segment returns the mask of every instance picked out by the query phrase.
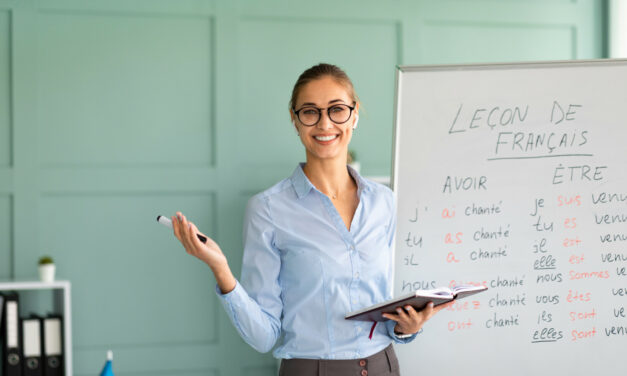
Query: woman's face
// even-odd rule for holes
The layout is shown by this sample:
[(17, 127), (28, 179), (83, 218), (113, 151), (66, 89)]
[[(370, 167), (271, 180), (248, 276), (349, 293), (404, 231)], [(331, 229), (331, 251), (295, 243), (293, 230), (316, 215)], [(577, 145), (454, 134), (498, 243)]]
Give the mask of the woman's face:
[[(353, 126), (357, 118), (358, 104), (355, 104), (344, 86), (330, 77), (322, 77), (303, 86), (297, 98), (295, 105), (295, 111), (300, 111), (301, 119), (305, 119), (308, 114), (316, 114), (315, 108), (321, 109), (320, 118), (315, 125), (307, 126), (302, 123), (294, 112), (290, 111), (292, 119), (307, 153), (307, 160), (316, 159), (336, 159), (341, 158), (346, 159), (349, 143), (352, 136)], [(341, 124), (335, 123), (329, 118), (327, 108), (331, 107), (335, 117), (340, 116), (342, 110), (348, 110), (345, 106), (336, 105), (347, 105), (355, 108), (347, 121)]]

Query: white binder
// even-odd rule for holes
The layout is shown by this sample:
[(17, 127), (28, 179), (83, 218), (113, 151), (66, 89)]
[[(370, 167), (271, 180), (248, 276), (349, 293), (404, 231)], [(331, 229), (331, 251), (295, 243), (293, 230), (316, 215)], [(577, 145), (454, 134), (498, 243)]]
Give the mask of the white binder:
[(24, 368), (23, 366), (24, 376), (43, 376), (41, 344), (41, 318), (34, 316), (30, 318), (22, 319), (22, 345)]
[(43, 348), (44, 356), (44, 368), (46, 376), (59, 376), (63, 375), (64, 362), (63, 357), (62, 319), (61, 317), (52, 316), (43, 319), (44, 333), (44, 344)]

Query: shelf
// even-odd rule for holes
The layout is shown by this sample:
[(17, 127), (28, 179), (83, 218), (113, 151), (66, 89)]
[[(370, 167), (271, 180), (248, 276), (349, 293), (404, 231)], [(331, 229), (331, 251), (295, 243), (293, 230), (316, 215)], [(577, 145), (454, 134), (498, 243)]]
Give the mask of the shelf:
[(54, 297), (54, 306), (56, 313), (61, 313), (63, 316), (63, 345), (65, 368), (65, 376), (73, 376), (72, 339), (72, 327), (71, 304), (71, 285), (70, 281), (64, 280), (56, 280), (50, 283), (32, 280), (0, 280), (0, 291), (27, 291), (52, 290)]
[(70, 282), (65, 280), (57, 280), (51, 283), (47, 283), (39, 281), (27, 280), (0, 280), (0, 290), (34, 290), (57, 289), (70, 289)]

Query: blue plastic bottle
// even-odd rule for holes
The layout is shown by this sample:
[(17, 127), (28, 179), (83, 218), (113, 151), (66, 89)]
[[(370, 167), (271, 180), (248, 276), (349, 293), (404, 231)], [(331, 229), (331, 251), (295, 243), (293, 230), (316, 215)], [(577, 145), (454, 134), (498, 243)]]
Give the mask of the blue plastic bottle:
[(112, 367), (113, 354), (111, 350), (110, 350), (108, 351), (107, 352), (107, 359), (105, 364), (100, 374), (100, 376), (114, 376), (113, 370)]

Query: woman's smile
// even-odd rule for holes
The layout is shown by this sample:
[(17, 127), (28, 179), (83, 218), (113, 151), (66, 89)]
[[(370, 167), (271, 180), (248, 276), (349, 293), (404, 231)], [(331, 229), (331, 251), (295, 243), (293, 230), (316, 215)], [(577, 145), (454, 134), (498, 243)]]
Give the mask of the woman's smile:
[(331, 134), (329, 135), (318, 135), (314, 136), (314, 137), (318, 143), (323, 145), (327, 145), (331, 143), (341, 136), (338, 134)]

